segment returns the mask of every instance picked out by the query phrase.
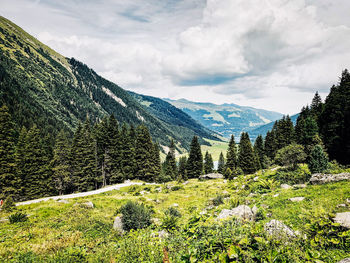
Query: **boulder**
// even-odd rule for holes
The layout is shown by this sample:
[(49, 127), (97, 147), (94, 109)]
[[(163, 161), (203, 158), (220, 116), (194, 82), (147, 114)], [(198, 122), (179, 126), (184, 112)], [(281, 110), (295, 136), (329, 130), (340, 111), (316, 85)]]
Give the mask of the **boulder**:
[(158, 235), (160, 239), (163, 239), (168, 237), (169, 235), (169, 233), (167, 231), (163, 230), (159, 231), (158, 230)]
[(347, 207), (347, 205), (345, 204), (339, 204), (337, 205), (338, 209), (340, 207)]
[(282, 184), (279, 186), (283, 189), (288, 189), (292, 188), (290, 185), (286, 184)]
[(335, 217), (334, 219), (333, 217), (334, 222), (338, 223), (342, 226), (346, 228), (350, 228), (350, 212), (344, 212), (342, 213), (337, 213)]
[(86, 201), (88, 202), (79, 203), (75, 203), (74, 206), (79, 206), (83, 208), (94, 208), (94, 204), (90, 201)]
[(202, 175), (198, 178), (201, 180), (214, 179), (224, 179), (224, 176), (222, 174), (218, 173), (209, 173), (211, 174)]
[(277, 220), (274, 219), (269, 222), (265, 224), (264, 229), (270, 236), (273, 236), (278, 238), (287, 237), (296, 237), (296, 235), (294, 231), (292, 230), (287, 226), (281, 222)]
[(220, 213), (217, 218), (220, 219), (226, 219), (233, 216), (244, 220), (252, 220), (254, 219), (254, 215), (252, 211), (249, 206), (243, 205), (241, 205), (231, 210), (227, 209), (223, 209)]
[(342, 260), (337, 263), (350, 263), (350, 258), (346, 258)]
[(175, 203), (171, 206), (175, 207), (179, 207), (180, 206), (176, 203)]
[(68, 204), (70, 202), (68, 200), (64, 199), (60, 199), (58, 200), (57, 201), (57, 202), (64, 203), (64, 204)]
[(279, 193), (275, 194), (274, 193), (273, 197), (278, 197), (279, 195)]
[(258, 212), (258, 209), (255, 204), (252, 209), (252, 212), (254, 216), (255, 217)]
[(290, 201), (295, 202), (300, 202), (304, 200), (306, 198), (304, 197), (292, 197), (294, 198), (289, 198)]
[(123, 227), (122, 218), (121, 216), (117, 216), (114, 221), (113, 228), (115, 230), (119, 232), (120, 233), (124, 233)]
[(292, 186), (294, 189), (298, 189), (305, 188), (308, 186), (305, 184), (296, 184)]
[(187, 181), (183, 182), (183, 185), (187, 185), (189, 182), (190, 181)]
[(350, 173), (331, 174), (327, 174), (315, 173), (317, 174), (312, 174), (310, 181), (311, 184), (322, 184), (332, 182), (334, 182), (346, 180), (350, 180)]

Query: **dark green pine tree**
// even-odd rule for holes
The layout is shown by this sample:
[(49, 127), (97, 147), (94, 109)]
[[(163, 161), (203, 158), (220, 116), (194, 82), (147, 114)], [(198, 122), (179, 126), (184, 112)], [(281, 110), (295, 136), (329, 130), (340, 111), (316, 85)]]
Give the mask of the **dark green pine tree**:
[(18, 199), (18, 195), (19, 183), (20, 183), (19, 179), (15, 174), (15, 131), (14, 124), (6, 106), (2, 106), (0, 109), (0, 199), (4, 199), (11, 194), (13, 198)]
[(52, 179), (54, 183), (55, 189), (60, 195), (71, 192), (72, 190), (72, 173), (70, 163), (70, 158), (68, 148), (69, 150), (69, 142), (66, 134), (62, 129), (58, 134), (56, 138), (56, 143), (53, 152), (53, 158), (51, 162), (51, 166), (53, 171)]
[(108, 125), (108, 121), (107, 117), (104, 117), (100, 123), (96, 123), (93, 130), (93, 134), (95, 139), (96, 145), (96, 160), (97, 164), (96, 171), (96, 176), (97, 178), (101, 178), (102, 182), (102, 187), (106, 186), (109, 179), (110, 174), (109, 171), (109, 164), (111, 159), (109, 155), (109, 148)]
[(282, 148), (294, 142), (295, 136), (293, 123), (290, 118), (288, 114), (287, 116), (282, 116), (284, 117), (280, 120), (275, 122), (273, 129), (274, 133), (275, 133), (276, 145), (277, 150)]
[(153, 173), (153, 177), (152, 181), (157, 182), (158, 182), (160, 177), (161, 171), (161, 165), (160, 152), (160, 148), (158, 143), (154, 143), (153, 145), (152, 160)]
[(225, 161), (223, 153), (221, 152), (219, 157), (218, 164), (218, 173), (219, 173), (223, 174), (225, 170)]
[(135, 131), (133, 127), (131, 127), (129, 131), (126, 124), (125, 123), (122, 125), (120, 138), (121, 144), (121, 151), (120, 166), (123, 173), (124, 178), (127, 179), (135, 179), (136, 177), (136, 172), (137, 164), (135, 160), (135, 148), (136, 148), (135, 144), (136, 138)]
[(212, 160), (212, 155), (208, 153), (208, 150), (205, 155), (204, 162), (204, 172), (205, 174), (209, 174), (213, 172), (214, 167), (213, 158)]
[(27, 154), (26, 149), (27, 141), (26, 143), (27, 133), (27, 129), (23, 126), (20, 132), (18, 140), (16, 145), (15, 156), (16, 177), (17, 177), (19, 181), (18, 194), (20, 196), (20, 200), (26, 199), (25, 198), (25, 192), (24, 194), (25, 187), (24, 183), (25, 177), (25, 169), (27, 157), (26, 156)]
[(177, 179), (178, 173), (175, 156), (175, 144), (173, 140), (172, 139), (169, 146), (169, 150), (166, 157), (164, 164), (164, 174), (165, 172), (166, 176), (170, 176), (172, 179), (173, 180)]
[(234, 171), (236, 169), (237, 165), (237, 150), (235, 140), (233, 135), (231, 135), (231, 137), (226, 155), (226, 157), (225, 172), (229, 167), (231, 171)]
[(119, 125), (113, 114), (109, 118), (107, 131), (108, 141), (108, 146), (105, 155), (107, 171), (106, 184), (112, 184), (119, 183), (123, 182), (124, 178), (121, 166), (122, 150), (121, 140), (120, 136)]
[(318, 93), (318, 91), (317, 91), (314, 96), (312, 100), (312, 102), (310, 108), (311, 113), (316, 120), (318, 121), (318, 119), (320, 115), (321, 114), (323, 109), (323, 105), (321, 97)]
[(266, 162), (267, 162), (265, 152), (263, 139), (262, 135), (259, 135), (256, 139), (254, 145), (254, 151), (257, 156), (258, 160), (260, 164), (261, 168), (266, 169), (268, 165)]
[(34, 125), (27, 133), (25, 140), (25, 150), (24, 161), (25, 163), (20, 165), (23, 169), (22, 173), (23, 179), (23, 183), (24, 195), (25, 199), (32, 199), (41, 197), (47, 195), (52, 194), (53, 187), (51, 179), (51, 173), (49, 167), (49, 162), (48, 157), (46, 153), (44, 143), (39, 129)]
[(321, 173), (325, 171), (327, 169), (328, 165), (328, 157), (326, 153), (324, 151), (321, 145), (316, 145), (312, 150), (308, 162), (308, 166), (311, 172), (314, 173)]
[(244, 132), (241, 135), (238, 156), (238, 166), (242, 169), (245, 174), (254, 173), (257, 169), (256, 158), (249, 137), (248, 133)]
[(179, 165), (178, 169), (179, 179), (186, 180), (188, 179), (187, 174), (186, 168), (187, 158), (188, 157), (184, 156), (179, 158)]
[(264, 146), (265, 152), (267, 156), (270, 160), (273, 160), (277, 151), (277, 147), (276, 142), (275, 133), (272, 129), (272, 131), (268, 131), (266, 135), (265, 140)]
[(135, 161), (137, 169), (136, 175), (137, 179), (148, 181), (152, 181), (154, 177), (154, 171), (152, 159), (153, 155), (153, 145), (150, 134), (147, 127), (143, 123), (137, 127), (136, 134), (136, 142), (135, 157)]
[(203, 168), (203, 158), (200, 145), (198, 141), (198, 137), (194, 136), (191, 143), (190, 148), (189, 158), (188, 158), (186, 166), (187, 174), (188, 178), (197, 178), (202, 174)]

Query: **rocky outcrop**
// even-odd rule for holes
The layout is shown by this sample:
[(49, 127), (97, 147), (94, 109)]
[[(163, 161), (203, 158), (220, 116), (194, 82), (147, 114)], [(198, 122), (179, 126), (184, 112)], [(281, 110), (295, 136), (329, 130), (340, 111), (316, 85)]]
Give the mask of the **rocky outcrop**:
[(121, 216), (117, 216), (114, 221), (113, 228), (115, 230), (119, 232), (120, 233), (124, 233), (123, 227), (122, 218)]
[(222, 174), (218, 173), (212, 173), (210, 174), (202, 175), (198, 178), (201, 180), (214, 179), (224, 179), (224, 176)]
[(349, 228), (350, 230), (350, 212), (345, 212), (341, 213), (337, 213), (335, 217), (334, 219), (333, 217), (334, 222), (338, 223), (342, 226), (346, 228)]
[(296, 237), (296, 235), (294, 231), (280, 221), (274, 219), (269, 222), (265, 224), (264, 228), (267, 233), (271, 236), (273, 236), (277, 238), (289, 237)]
[(312, 174), (310, 181), (311, 184), (322, 184), (332, 182), (334, 182), (346, 180), (350, 180), (350, 173), (331, 174), (327, 174), (315, 173), (317, 174)]
[(247, 220), (253, 220), (254, 218), (254, 214), (252, 210), (248, 206), (244, 205), (241, 205), (231, 210), (227, 209), (223, 209), (220, 213), (217, 218), (220, 220), (229, 218), (230, 217), (236, 217), (240, 219)]

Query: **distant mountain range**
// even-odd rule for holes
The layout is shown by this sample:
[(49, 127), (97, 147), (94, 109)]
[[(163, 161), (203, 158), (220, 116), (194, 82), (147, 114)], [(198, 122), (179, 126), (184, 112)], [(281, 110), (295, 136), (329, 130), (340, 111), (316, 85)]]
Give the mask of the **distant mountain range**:
[(177, 142), (177, 148), (181, 152), (189, 149), (189, 145), (193, 136), (198, 135), (203, 143), (203, 138), (217, 139), (213, 132), (205, 128), (186, 114), (178, 110), (168, 103), (155, 98), (129, 93), (117, 85), (103, 78), (86, 65), (72, 58), (66, 58), (42, 43), (13, 23), (3, 17), (0, 17), (0, 106), (6, 103), (19, 129), (22, 126), (30, 127), (35, 124), (43, 130), (44, 135), (50, 134), (55, 135), (61, 128), (71, 133), (75, 130), (79, 122), (83, 122), (87, 117), (93, 122), (99, 121), (105, 116), (113, 114), (120, 123), (124, 122), (134, 126), (143, 123), (147, 125), (153, 138), (163, 146), (169, 145), (170, 138)]
[(239, 140), (240, 132), (247, 131), (251, 134), (251, 139), (254, 140), (258, 134), (254, 131), (260, 131), (265, 135), (267, 131), (265, 128), (257, 129), (283, 117), (281, 113), (259, 109), (251, 107), (241, 106), (234, 104), (225, 104), (219, 105), (211, 103), (204, 103), (194, 102), (184, 99), (175, 100), (167, 99), (163, 99), (186, 113), (205, 127), (214, 131), (224, 137), (229, 138), (233, 133), (236, 140)]

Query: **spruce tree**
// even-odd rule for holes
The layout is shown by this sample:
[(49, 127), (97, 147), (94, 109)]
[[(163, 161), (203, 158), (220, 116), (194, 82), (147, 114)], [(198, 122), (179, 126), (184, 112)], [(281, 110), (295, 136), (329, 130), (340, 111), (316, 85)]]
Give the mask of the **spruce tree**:
[(261, 168), (266, 169), (267, 167), (265, 152), (263, 139), (261, 135), (259, 135), (256, 139), (254, 145), (254, 151), (257, 156), (258, 160), (260, 164)]
[(205, 174), (209, 174), (213, 172), (214, 164), (213, 165), (213, 160), (211, 154), (207, 153), (209, 152), (207, 150), (205, 155), (204, 162), (204, 172)]
[(198, 141), (198, 137), (194, 136), (191, 143), (190, 148), (189, 158), (188, 158), (186, 166), (187, 174), (188, 178), (197, 178), (202, 174), (203, 168), (203, 158), (200, 145)]
[(122, 125), (120, 138), (121, 142), (121, 151), (120, 166), (123, 173), (124, 178), (127, 179), (134, 179), (136, 178), (136, 174), (137, 164), (135, 160), (135, 148), (139, 146), (135, 146), (136, 137), (135, 132), (133, 127), (129, 129), (128, 129), (126, 124), (125, 123)]
[(248, 133), (244, 132), (241, 135), (238, 156), (238, 166), (242, 169), (245, 174), (254, 173), (257, 169), (256, 158), (249, 137)]
[(0, 109), (0, 194), (0, 199), (3, 199), (7, 196), (11, 195), (16, 198), (17, 195), (19, 194), (17, 190), (19, 187), (19, 180), (17, 176), (15, 176), (15, 131), (14, 124), (6, 106), (2, 106)]
[(317, 145), (312, 149), (308, 163), (308, 166), (311, 172), (314, 173), (321, 173), (325, 171), (327, 169), (328, 165), (328, 158), (321, 145)]
[(275, 134), (276, 133), (272, 130), (273, 131), (268, 131), (266, 135), (265, 140), (264, 146), (265, 152), (268, 158), (270, 158), (270, 160), (273, 160), (275, 156), (277, 149)]
[(164, 170), (165, 174), (169, 176), (174, 180), (177, 178), (178, 174), (176, 163), (175, 154), (175, 144), (173, 140), (172, 139), (169, 146), (169, 150), (166, 157), (164, 165)]
[(153, 168), (153, 177), (152, 181), (157, 182), (159, 181), (160, 173), (161, 175), (161, 165), (160, 152), (160, 148), (158, 143), (154, 143), (153, 148), (152, 164)]
[(234, 171), (236, 169), (237, 163), (237, 152), (235, 140), (233, 135), (231, 135), (231, 137), (228, 148), (226, 156), (226, 160), (225, 169), (226, 171), (229, 167), (231, 171)]
[(135, 157), (135, 161), (137, 169), (137, 174), (136, 172), (137, 179), (148, 181), (152, 181), (154, 177), (154, 171), (152, 159), (153, 145), (150, 134), (147, 127), (143, 123), (137, 127), (136, 134), (136, 142)]
[(218, 173), (219, 173), (223, 174), (225, 170), (225, 161), (223, 153), (221, 152), (219, 157), (218, 164)]
[(55, 190), (61, 195), (70, 192), (72, 189), (72, 182), (70, 160), (69, 153), (70, 152), (66, 150), (69, 149), (69, 144), (66, 133), (62, 129), (56, 137), (56, 141), (54, 149), (54, 155), (51, 164), (53, 172), (52, 180), (53, 180), (55, 186)]
[(25, 169), (27, 158), (27, 153), (26, 149), (27, 141), (26, 142), (27, 134), (27, 129), (23, 126), (20, 132), (18, 140), (16, 145), (15, 156), (15, 160), (16, 176), (19, 182), (18, 193), (19, 197), (20, 195), (20, 200), (25, 199), (25, 192), (24, 194), (25, 186)]
[(119, 183), (123, 182), (124, 178), (121, 166), (122, 150), (121, 141), (118, 123), (114, 116), (115, 115), (110, 115), (108, 122), (107, 134), (108, 138), (108, 146), (105, 155), (107, 171), (106, 184), (112, 184)]
[(183, 180), (187, 180), (188, 179), (187, 177), (187, 173), (186, 169), (187, 157), (185, 156), (183, 156), (179, 158), (179, 166), (178, 170), (179, 178)]

